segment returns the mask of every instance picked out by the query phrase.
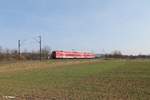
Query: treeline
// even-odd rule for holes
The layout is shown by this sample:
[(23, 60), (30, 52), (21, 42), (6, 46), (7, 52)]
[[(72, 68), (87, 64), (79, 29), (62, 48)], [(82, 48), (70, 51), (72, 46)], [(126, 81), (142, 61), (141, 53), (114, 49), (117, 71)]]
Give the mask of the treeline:
[[(0, 48), (0, 61), (5, 61), (20, 60), (39, 60), (40, 58), (40, 53), (37, 49), (37, 51), (33, 51), (29, 52), (25, 50), (20, 53), (19, 54), (18, 50), (12, 49), (14, 50), (10, 49), (3, 49), (1, 46)], [(51, 49), (49, 47), (46, 47), (42, 48), (41, 54), (41, 58), (44, 60), (49, 59), (49, 56), (51, 52)]]
[(107, 58), (115, 58), (128, 59), (136, 59), (140, 58), (145, 59), (150, 59), (150, 55), (141, 55), (143, 54), (135, 55), (124, 55), (120, 52), (122, 51), (115, 51), (110, 54), (106, 54), (102, 55), (102, 57)]
[[(40, 56), (42, 60), (45, 60), (50, 59), (51, 52), (52, 52), (50, 48), (51, 47), (45, 46), (47, 47), (42, 48), (41, 53), (41, 57), (40, 55), (40, 51), (36, 50), (38, 51), (33, 51), (27, 52), (29, 51), (25, 50), (20, 53), (19, 53), (17, 49), (3, 49), (1, 46), (0, 49), (0, 61), (9, 61), (24, 60), (40, 60)], [(138, 54), (140, 55), (124, 55), (120, 52), (122, 51), (117, 51), (117, 50), (109, 54), (101, 54), (103, 55), (98, 54), (97, 57), (98, 58), (103, 58), (107, 59), (112, 58), (127, 59), (135, 59), (139, 58), (146, 59), (150, 59), (150, 55), (144, 55)]]

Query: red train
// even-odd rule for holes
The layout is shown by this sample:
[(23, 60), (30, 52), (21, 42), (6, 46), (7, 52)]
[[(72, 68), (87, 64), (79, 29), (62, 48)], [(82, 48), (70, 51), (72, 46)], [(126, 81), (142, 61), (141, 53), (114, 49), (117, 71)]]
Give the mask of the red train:
[(64, 58), (73, 59), (73, 58), (76, 59), (74, 58), (79, 59), (91, 59), (96, 57), (96, 55), (92, 53), (83, 52), (69, 51), (53, 51), (51, 55), (52, 58), (55, 59), (66, 59)]

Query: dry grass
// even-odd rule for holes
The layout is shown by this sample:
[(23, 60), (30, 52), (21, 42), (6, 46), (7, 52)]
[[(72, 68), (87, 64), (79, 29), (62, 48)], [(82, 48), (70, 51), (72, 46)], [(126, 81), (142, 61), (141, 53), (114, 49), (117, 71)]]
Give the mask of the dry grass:
[(28, 70), (27, 71), (36, 69), (40, 69), (53, 67), (57, 67), (70, 65), (81, 64), (86, 63), (90, 63), (97, 62), (97, 60), (53, 60), (51, 61), (41, 61), (43, 62), (35, 61), (27, 61), (23, 62), (23, 61), (18, 62), (20, 61), (13, 63), (15, 62), (9, 63), (5, 63), (0, 65), (0, 73), (4, 73), (9, 72), (7, 73), (11, 72), (20, 71), (24, 71)]
[(2, 100), (9, 100), (4, 96), (15, 96), (15, 100), (149, 100), (150, 96), (150, 85), (149, 87), (150, 81), (150, 60), (113, 60), (101, 61), (93, 60), (95, 61), (87, 60), (69, 60), (63, 61), (59, 60), (57, 61), (35, 62), (21, 62), (10, 64), (5, 64), (1, 65), (0, 80), (0, 94)]

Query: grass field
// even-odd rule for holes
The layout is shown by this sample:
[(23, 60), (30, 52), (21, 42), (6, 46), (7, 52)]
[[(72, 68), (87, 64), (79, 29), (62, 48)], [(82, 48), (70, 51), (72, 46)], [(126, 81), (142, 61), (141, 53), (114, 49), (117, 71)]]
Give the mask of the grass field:
[(149, 100), (150, 98), (150, 60), (93, 60), (59, 60), (55, 61), (33, 62), (32, 61), (28, 62), (6, 63), (0, 63), (0, 98), (3, 100), (10, 100), (5, 97), (9, 96), (13, 96), (16, 98), (13, 100)]

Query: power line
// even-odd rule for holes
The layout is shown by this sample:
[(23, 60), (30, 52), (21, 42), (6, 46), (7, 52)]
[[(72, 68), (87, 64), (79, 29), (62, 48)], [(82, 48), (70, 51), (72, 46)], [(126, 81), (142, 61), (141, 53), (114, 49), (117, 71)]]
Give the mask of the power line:
[[(39, 50), (40, 62), (42, 59), (42, 36), (40, 34), (39, 36), (35, 38), (31, 38), (34, 39), (39, 45)], [(20, 60), (21, 56), (21, 49), (22, 43), (23, 45), (26, 40), (20, 41), (22, 40), (18, 40), (18, 55)]]

